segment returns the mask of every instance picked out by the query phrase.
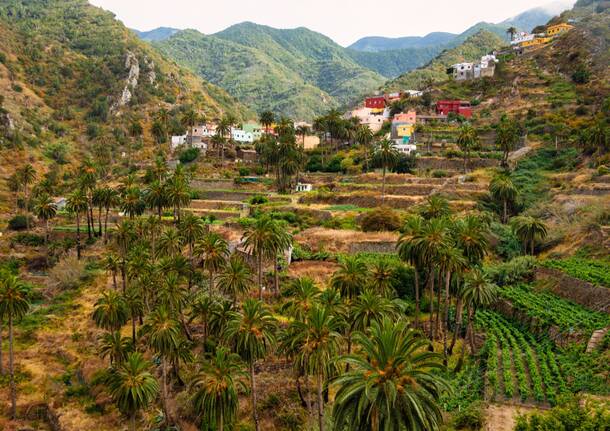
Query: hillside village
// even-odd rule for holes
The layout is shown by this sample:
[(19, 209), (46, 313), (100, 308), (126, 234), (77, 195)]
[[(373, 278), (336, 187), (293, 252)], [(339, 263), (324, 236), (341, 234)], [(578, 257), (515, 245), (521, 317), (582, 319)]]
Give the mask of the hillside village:
[[(169, 28), (135, 33), (111, 14), (82, 0), (8, 1), (0, 5), (0, 220), (0, 430), (40, 431), (195, 430), (606, 431), (610, 420), (610, 8), (606, 1), (578, 0), (573, 7), (530, 28), (517, 27), (514, 20), (477, 27), (460, 35), (440, 34), (441, 46), (395, 48), (406, 41), (366, 38), (353, 46), (394, 46), (385, 52), (344, 49), (306, 29), (280, 30), (245, 22), (213, 35)], [(367, 54), (377, 62), (399, 55), (427, 56), (435, 54), (415, 67), (387, 77), (364, 66)], [(325, 61), (327, 77), (314, 82), (308, 75)], [(249, 64), (251, 76), (235, 76)], [(323, 50), (332, 58), (315, 58)]]

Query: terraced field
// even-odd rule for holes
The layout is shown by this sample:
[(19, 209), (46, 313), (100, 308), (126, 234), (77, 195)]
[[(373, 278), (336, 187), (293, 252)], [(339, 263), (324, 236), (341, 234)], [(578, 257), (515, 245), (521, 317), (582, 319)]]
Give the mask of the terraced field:
[(487, 334), (487, 339), (482, 352), (486, 360), (486, 397), (491, 400), (498, 401), (506, 400), (531, 403), (547, 403), (553, 405), (557, 402), (557, 396), (568, 392), (565, 380), (560, 368), (552, 342), (546, 338), (539, 341), (531, 334), (522, 330), (497, 313), (490, 311), (478, 311), (476, 317), (477, 326), (486, 330)]

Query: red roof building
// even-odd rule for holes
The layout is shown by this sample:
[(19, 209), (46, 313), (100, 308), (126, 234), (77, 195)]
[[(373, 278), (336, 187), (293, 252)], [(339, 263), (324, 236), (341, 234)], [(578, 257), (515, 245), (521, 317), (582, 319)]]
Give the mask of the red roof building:
[(454, 100), (443, 100), (436, 103), (436, 110), (437, 114), (443, 115), (447, 115), (452, 112), (458, 115), (460, 115), (466, 118), (470, 118), (472, 115), (472, 109), (470, 103), (466, 101)]
[(385, 107), (385, 97), (383, 96), (378, 96), (374, 97), (370, 97), (365, 99), (365, 106), (366, 108), (375, 109), (384, 109)]

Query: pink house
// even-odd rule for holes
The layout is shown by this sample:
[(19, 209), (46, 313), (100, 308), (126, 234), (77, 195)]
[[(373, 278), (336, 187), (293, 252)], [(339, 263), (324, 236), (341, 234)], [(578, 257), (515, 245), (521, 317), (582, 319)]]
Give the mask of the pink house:
[(408, 112), (396, 114), (394, 117), (393, 121), (396, 122), (402, 122), (411, 124), (415, 124), (416, 122), (416, 111), (412, 110), (409, 110)]

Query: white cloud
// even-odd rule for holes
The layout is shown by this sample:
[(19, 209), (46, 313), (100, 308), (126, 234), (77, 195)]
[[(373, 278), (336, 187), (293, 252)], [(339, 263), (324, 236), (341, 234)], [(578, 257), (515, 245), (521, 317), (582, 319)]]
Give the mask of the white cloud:
[(342, 45), (348, 45), (365, 36), (381, 36), (396, 37), (412, 35), (423, 35), (433, 31), (460, 32), (479, 21), (498, 22), (531, 8), (547, 4), (550, 0), (513, 0), (509, 1), (491, 0), (429, 0), (425, 1), (405, 0), (398, 2), (381, 2), (370, 0), (223, 0), (219, 1), (201, 0), (90, 0), (92, 4), (114, 12), (128, 27), (147, 30), (161, 26), (180, 28), (193, 28), (205, 33), (214, 33), (239, 22), (250, 21), (279, 28), (291, 28), (303, 26), (327, 35)]

